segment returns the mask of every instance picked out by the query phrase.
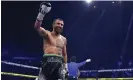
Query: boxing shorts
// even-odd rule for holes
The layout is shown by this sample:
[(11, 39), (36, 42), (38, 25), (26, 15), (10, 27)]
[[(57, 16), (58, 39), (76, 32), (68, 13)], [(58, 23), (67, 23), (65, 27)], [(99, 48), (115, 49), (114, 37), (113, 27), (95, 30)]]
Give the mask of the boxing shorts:
[[(64, 62), (64, 58), (61, 56), (56, 55), (52, 54), (44, 54), (42, 63), (41, 68), (39, 75), (40, 75), (40, 79), (38, 80), (59, 80), (57, 79), (65, 80), (65, 77), (62, 71), (63, 71), (64, 67), (63, 66)], [(44, 78), (46, 79), (41, 79)]]

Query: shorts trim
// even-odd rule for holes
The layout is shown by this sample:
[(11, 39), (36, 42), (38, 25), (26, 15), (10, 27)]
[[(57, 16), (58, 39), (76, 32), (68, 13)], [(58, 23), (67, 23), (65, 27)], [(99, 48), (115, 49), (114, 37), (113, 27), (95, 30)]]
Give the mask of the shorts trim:
[(43, 57), (47, 56), (51, 57), (49, 56), (54, 56), (63, 58), (63, 56), (55, 54), (44, 54)]

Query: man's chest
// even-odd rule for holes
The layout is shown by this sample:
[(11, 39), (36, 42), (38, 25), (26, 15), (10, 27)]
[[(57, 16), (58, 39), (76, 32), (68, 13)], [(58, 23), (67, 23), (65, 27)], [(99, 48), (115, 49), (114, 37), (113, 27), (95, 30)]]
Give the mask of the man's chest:
[(61, 36), (56, 37), (51, 35), (50, 34), (48, 41), (50, 44), (54, 45), (59, 48), (62, 48), (63, 47), (65, 42)]
[(55, 43), (56, 41), (55, 45), (56, 43), (56, 47), (63, 48), (64, 44), (64, 40), (60, 39), (56, 39)]

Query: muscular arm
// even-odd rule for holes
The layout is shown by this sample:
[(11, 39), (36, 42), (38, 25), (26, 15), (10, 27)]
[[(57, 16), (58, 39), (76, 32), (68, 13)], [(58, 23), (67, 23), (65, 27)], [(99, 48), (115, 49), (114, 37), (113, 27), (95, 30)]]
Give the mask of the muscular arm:
[(40, 36), (45, 36), (46, 37), (48, 33), (47, 29), (46, 31), (42, 26), (41, 28), (42, 21), (36, 20), (35, 24), (34, 25), (35, 30), (36, 29)]
[(44, 37), (45, 36), (47, 36), (48, 32), (47, 34), (48, 31), (41, 27), (42, 22), (44, 17), (46, 14), (47, 13), (51, 10), (51, 4), (50, 3), (42, 2), (40, 5), (39, 14), (38, 12), (37, 18), (35, 22), (34, 27), (36, 29), (40, 35)]
[(67, 51), (66, 50), (67, 40), (65, 38), (65, 44), (63, 48), (63, 52), (64, 62), (67, 63)]

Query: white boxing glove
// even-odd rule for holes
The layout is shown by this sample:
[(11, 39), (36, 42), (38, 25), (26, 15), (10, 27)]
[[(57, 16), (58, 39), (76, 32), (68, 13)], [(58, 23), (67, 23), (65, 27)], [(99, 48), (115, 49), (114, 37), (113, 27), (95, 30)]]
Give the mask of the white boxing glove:
[(65, 78), (67, 78), (69, 74), (68, 67), (67, 63), (64, 63), (64, 69), (62, 71)]
[(42, 2), (40, 5), (40, 11), (43, 15), (44, 14), (48, 13), (51, 9), (51, 4), (47, 2)]
[(64, 66), (67, 71), (68, 71), (68, 66), (66, 62), (64, 65)]
[(48, 13), (51, 9), (51, 4), (47, 2), (42, 2), (40, 5), (39, 13), (37, 17), (37, 20), (42, 21), (46, 13)]
[(65, 69), (63, 69), (62, 72), (63, 76), (64, 75), (67, 73)]
[(63, 65), (64, 71), (63, 72), (67, 73), (68, 71), (68, 67), (67, 63), (64, 63)]

